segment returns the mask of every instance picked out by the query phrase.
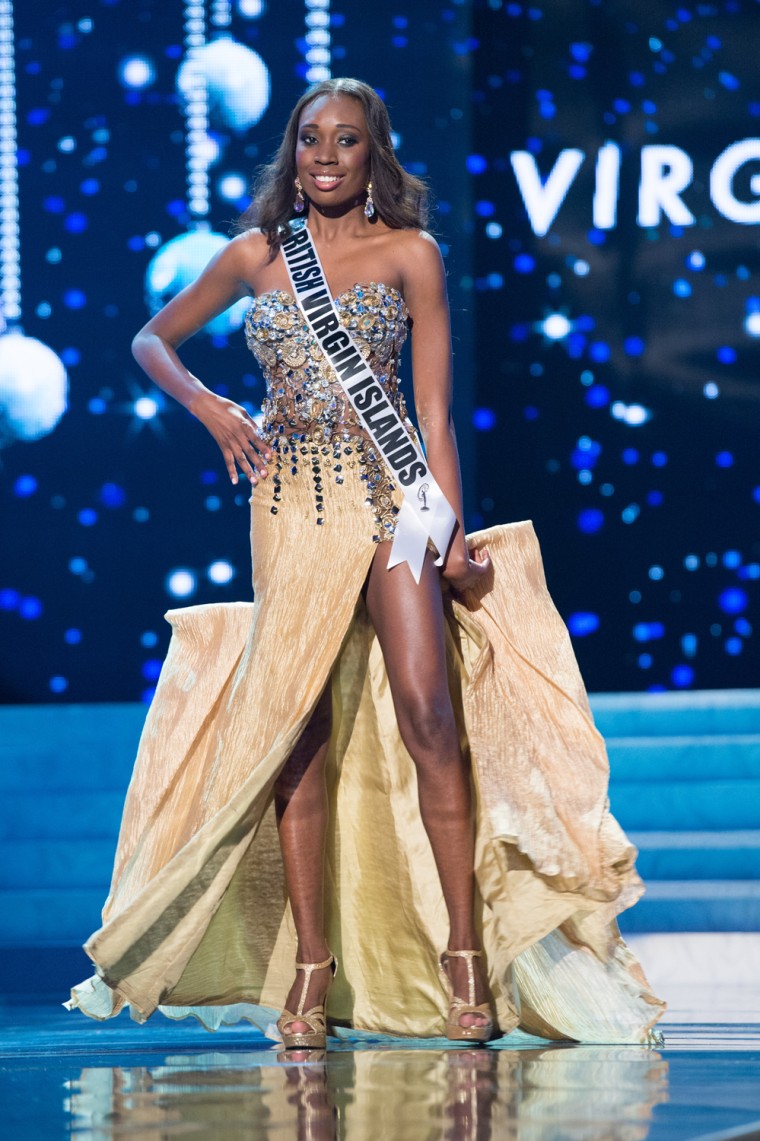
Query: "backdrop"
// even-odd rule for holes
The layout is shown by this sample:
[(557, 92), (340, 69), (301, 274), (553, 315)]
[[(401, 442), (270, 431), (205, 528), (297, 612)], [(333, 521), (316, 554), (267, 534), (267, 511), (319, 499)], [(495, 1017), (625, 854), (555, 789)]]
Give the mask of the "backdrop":
[[(196, 422), (153, 389), (131, 360), (128, 342), (151, 311), (197, 273), (246, 203), (251, 173), (274, 149), (290, 108), (308, 81), (328, 75), (358, 75), (378, 88), (390, 105), (400, 160), (432, 183), (438, 208), (433, 225), (448, 264), (455, 348), (456, 413), (470, 526), (532, 516), (543, 545), (550, 588), (570, 628), (588, 685), (597, 690), (758, 685), (758, 641), (751, 630), (760, 574), (756, 407), (760, 293), (756, 282), (760, 212), (760, 102), (753, 91), (753, 44), (760, 14), (755, 0), (689, 5), (554, 0), (550, 3), (377, 3), (139, 0), (15, 4), (0, 0), (0, 298), (8, 329), (0, 341), (0, 494), (4, 519), (0, 577), (1, 697), (5, 702), (149, 700), (169, 635), (160, 615), (170, 606), (250, 597), (246, 492), (229, 486), (217, 448)], [(211, 387), (257, 410), (264, 388), (244, 345), (238, 308), (183, 348), (186, 363)]]

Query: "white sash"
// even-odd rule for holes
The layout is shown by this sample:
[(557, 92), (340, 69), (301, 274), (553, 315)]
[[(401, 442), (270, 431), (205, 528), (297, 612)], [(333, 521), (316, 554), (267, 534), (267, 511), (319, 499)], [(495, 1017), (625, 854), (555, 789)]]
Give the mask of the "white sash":
[(415, 580), (419, 581), (428, 539), (432, 539), (439, 554), (435, 565), (443, 564), (457, 517), (430, 471), (421, 448), (414, 442), (382, 386), (360, 352), (350, 332), (342, 325), (315, 246), (305, 222), (290, 224), (290, 235), (282, 242), (281, 247), (295, 297), (309, 328), (333, 369), (358, 418), (385, 462), (393, 480), (403, 488), (403, 501), (397, 518), (395, 535), (388, 568), (407, 561)]

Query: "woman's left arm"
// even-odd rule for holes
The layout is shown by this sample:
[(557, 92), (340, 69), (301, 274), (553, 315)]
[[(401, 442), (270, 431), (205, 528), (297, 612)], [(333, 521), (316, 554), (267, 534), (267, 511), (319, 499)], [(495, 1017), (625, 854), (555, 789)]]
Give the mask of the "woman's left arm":
[(415, 408), (431, 471), (457, 516), (457, 522), (444, 562), (442, 574), (456, 590), (462, 590), (474, 585), (491, 567), (487, 552), (469, 552), (466, 545), (463, 515), (461, 477), (452, 410), (452, 358), (449, 311), (443, 262), (435, 239), (423, 232), (408, 237), (403, 250), (403, 292), (412, 320), (412, 359)]

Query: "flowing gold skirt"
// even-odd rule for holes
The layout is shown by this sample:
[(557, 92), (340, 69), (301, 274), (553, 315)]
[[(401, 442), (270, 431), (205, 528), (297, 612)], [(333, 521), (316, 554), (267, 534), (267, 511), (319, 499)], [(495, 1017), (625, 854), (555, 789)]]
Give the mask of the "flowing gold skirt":
[[(103, 925), (85, 945), (98, 974), (73, 989), (70, 1005), (95, 1018), (111, 1017), (127, 1002), (139, 1022), (157, 1009), (174, 1018), (195, 1014), (210, 1028), (245, 1017), (266, 1032), (292, 983), (296, 940), (284, 882), (272, 802), (273, 783), (331, 678), (334, 724), (328, 762), (330, 817), (325, 873), (327, 938), (341, 965), (328, 1001), (328, 1018), (356, 1030), (425, 1037), (442, 1035), (447, 1000), (436, 962), (447, 941), (447, 916), (429, 843), (420, 819), (414, 766), (399, 736), (382, 656), (360, 593), (376, 548), (377, 523), (360, 464), (316, 453), (252, 493), (253, 603), (202, 605), (168, 612), (173, 637), (143, 733), (126, 802)], [(478, 912), (499, 1028), (591, 1043), (653, 1041), (652, 1027), (664, 1010), (618, 931), (614, 918), (644, 891), (634, 867), (635, 851), (607, 809), (607, 754), (593, 720), (566, 629), (549, 598), (533, 526), (523, 522), (474, 533), (469, 545), (490, 551), (494, 572), (460, 600), (443, 593), (450, 681), (463, 746), (471, 759), (476, 804)]]

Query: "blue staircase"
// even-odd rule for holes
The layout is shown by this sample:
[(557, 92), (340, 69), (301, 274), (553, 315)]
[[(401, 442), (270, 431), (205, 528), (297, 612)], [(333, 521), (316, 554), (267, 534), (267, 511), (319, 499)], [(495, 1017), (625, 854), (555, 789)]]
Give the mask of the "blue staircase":
[(90, 705), (0, 707), (0, 994), (20, 1000), (42, 994), (66, 998), (69, 987), (92, 973), (90, 963), (80, 946), (86, 937), (100, 925), (100, 910), (107, 895), (122, 806), (146, 709), (140, 704), (96, 704)]
[(760, 690), (596, 695), (592, 700), (596, 722), (607, 741), (611, 770), (610, 801), (614, 813), (639, 850), (638, 868), (648, 887), (644, 899), (620, 920), (625, 933), (741, 931), (760, 931)]
[[(612, 774), (610, 797), (613, 811), (640, 851), (639, 868), (649, 887), (645, 898), (620, 921), (626, 933), (760, 930), (760, 690), (701, 693), (625, 694), (597, 695), (591, 699), (596, 720), (608, 743)], [(0, 994), (63, 991), (90, 972), (80, 944), (99, 925), (100, 909), (107, 893), (122, 804), (146, 710), (140, 704), (0, 707)]]

